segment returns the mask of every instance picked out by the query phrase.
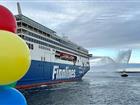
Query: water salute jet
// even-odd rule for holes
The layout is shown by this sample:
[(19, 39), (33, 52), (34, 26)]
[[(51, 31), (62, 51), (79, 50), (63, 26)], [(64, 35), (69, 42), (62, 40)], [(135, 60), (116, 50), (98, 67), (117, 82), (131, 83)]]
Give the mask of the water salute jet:
[(27, 105), (26, 99), (24, 97), (19, 91), (14, 88), (14, 86), (18, 80), (22, 78), (26, 73), (28, 70), (29, 69), (31, 60), (30, 59), (30, 53), (29, 49), (24, 40), (23, 40), (18, 36), (15, 34), (17, 29), (16, 25), (16, 21), (15, 18), (11, 12), (6, 8), (1, 5), (0, 6), (0, 43), (1, 41), (0, 48), (0, 105)]
[[(128, 66), (132, 51), (133, 50), (129, 49), (127, 50), (120, 50), (116, 58), (117, 59), (112, 59), (111, 57), (107, 56), (93, 56), (92, 59), (97, 61), (98, 63), (96, 64), (99, 64), (95, 66), (98, 68), (102, 68), (120, 70), (122, 71), (116, 71), (122, 74), (120, 75), (123, 77), (127, 77), (128, 75), (126, 70), (128, 67), (126, 66)], [(100, 62), (102, 63), (99, 63)]]

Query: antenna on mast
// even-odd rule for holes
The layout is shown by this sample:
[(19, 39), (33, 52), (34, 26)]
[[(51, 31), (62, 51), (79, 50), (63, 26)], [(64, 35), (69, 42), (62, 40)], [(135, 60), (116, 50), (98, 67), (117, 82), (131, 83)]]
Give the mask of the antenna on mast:
[(20, 3), (18, 1), (17, 4), (18, 14), (22, 14), (21, 7), (20, 8)]

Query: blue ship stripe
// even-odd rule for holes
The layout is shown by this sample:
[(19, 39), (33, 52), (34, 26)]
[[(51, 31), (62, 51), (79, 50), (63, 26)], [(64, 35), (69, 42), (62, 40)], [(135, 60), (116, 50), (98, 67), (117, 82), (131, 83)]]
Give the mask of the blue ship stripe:
[(42, 61), (32, 60), (31, 65), (27, 73), (21, 80), (17, 82), (17, 86), (23, 85), (27, 85), (39, 83), (48, 82), (60, 80), (68, 80), (73, 78), (68, 78), (66, 77), (67, 75), (64, 77), (66, 78), (58, 78), (57, 80), (56, 75), (57, 74), (53, 74), (53, 72), (54, 66), (58, 66), (61, 69), (66, 69), (67, 71), (66, 67), (71, 70), (75, 70), (75, 76), (74, 78), (82, 78), (84, 75), (89, 69), (89, 67), (82, 67), (74, 65), (64, 64), (58, 63), (48, 62)]

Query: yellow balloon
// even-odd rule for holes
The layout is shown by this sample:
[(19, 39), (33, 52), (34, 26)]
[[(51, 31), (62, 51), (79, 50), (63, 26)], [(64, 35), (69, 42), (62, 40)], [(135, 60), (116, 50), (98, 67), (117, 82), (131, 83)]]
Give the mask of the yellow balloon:
[(0, 30), (0, 85), (4, 85), (9, 84), (15, 82), (20, 79), (25, 75), (29, 68), (31, 62), (30, 51), (24, 40), (23, 41), (20, 37), (13, 33), (6, 31)]

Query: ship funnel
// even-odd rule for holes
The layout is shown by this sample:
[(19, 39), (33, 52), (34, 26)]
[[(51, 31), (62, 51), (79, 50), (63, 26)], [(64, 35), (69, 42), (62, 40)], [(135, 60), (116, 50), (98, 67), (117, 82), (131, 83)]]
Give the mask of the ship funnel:
[(20, 8), (20, 3), (18, 1), (17, 4), (18, 14), (22, 14), (21, 7)]

